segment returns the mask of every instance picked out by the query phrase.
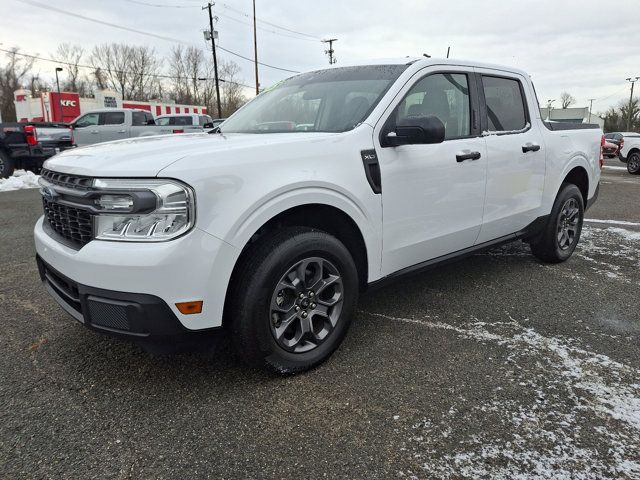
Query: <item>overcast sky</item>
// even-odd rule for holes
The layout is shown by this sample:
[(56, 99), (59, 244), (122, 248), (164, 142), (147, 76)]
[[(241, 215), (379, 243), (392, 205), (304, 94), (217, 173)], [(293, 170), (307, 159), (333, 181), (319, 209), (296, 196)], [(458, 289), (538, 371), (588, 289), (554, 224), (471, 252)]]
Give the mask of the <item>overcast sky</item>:
[[(259, 61), (290, 70), (300, 71), (321, 68), (329, 64), (320, 39), (331, 37), (340, 39), (334, 44), (339, 65), (374, 58), (416, 56), (427, 53), (435, 57), (446, 57), (447, 46), (451, 46), (451, 57), (509, 65), (523, 69), (532, 74), (542, 105), (549, 99), (557, 99), (566, 90), (576, 97), (578, 106), (588, 106), (588, 98), (595, 98), (594, 113), (629, 97), (628, 76), (640, 76), (640, 5), (638, 0), (396, 0), (392, 1), (372, 0), (257, 0)], [(159, 54), (166, 54), (174, 42), (118, 29), (42, 8), (35, 4), (48, 5), (72, 13), (182, 41), (186, 44), (205, 47), (202, 31), (209, 26), (204, 1), (189, 0), (0, 0), (0, 48), (18, 46), (22, 52), (50, 57), (60, 42), (78, 43), (89, 49), (97, 43), (120, 42), (153, 46)], [(251, 0), (226, 0), (217, 2), (214, 11), (219, 18), (217, 25), (220, 46), (248, 57), (253, 57), (253, 38), (250, 24)], [(220, 57), (236, 60), (242, 70), (242, 82), (254, 84), (253, 63), (220, 51)], [(263, 88), (292, 74), (260, 66), (260, 81)], [(55, 65), (40, 61), (37, 66), (43, 76), (50, 76)]]

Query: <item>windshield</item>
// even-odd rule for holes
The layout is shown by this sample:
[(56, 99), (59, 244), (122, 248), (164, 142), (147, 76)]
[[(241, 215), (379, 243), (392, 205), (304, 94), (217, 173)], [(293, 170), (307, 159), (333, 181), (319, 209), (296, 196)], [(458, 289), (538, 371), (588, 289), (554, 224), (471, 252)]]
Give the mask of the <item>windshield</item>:
[(224, 122), (220, 129), (225, 133), (335, 132), (348, 131), (363, 122), (392, 84), (407, 67), (406, 65), (377, 65), (373, 66), (343, 67), (307, 73), (293, 77), (264, 92)]

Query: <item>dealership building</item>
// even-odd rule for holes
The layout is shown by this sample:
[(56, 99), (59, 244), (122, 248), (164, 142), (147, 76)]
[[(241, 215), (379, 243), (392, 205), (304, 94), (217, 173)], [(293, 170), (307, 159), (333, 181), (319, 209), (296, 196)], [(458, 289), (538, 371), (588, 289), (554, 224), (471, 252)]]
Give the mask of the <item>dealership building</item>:
[(204, 106), (188, 105), (156, 100), (145, 102), (124, 100), (119, 93), (109, 90), (98, 90), (93, 98), (82, 98), (79, 94), (71, 92), (44, 92), (38, 97), (31, 97), (30, 92), (23, 89), (14, 92), (14, 100), (16, 111), (16, 117), (19, 122), (70, 122), (87, 111), (104, 108), (130, 108), (141, 109), (149, 111), (155, 116), (163, 114), (198, 113), (206, 114), (208, 109)]

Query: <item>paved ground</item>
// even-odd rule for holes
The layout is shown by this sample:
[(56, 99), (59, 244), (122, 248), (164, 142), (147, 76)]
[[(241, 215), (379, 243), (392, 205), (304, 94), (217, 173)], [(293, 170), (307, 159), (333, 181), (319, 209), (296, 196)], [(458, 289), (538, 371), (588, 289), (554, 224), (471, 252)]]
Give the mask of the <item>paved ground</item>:
[(138, 347), (92, 333), (70, 319), (41, 289), (33, 259), (31, 227), (41, 212), (36, 190), (0, 193), (0, 478), (406, 478), (513, 477), (640, 478), (640, 289), (640, 177), (629, 176), (615, 160), (603, 175), (600, 200), (587, 217), (620, 223), (588, 222), (577, 254), (565, 264), (550, 267), (537, 262), (522, 243), (507, 246), (395, 284), (365, 298), (344, 346), (321, 368), (300, 377), (280, 378), (247, 369), (235, 358), (224, 337), (218, 337), (209, 350), (159, 357), (150, 356)]

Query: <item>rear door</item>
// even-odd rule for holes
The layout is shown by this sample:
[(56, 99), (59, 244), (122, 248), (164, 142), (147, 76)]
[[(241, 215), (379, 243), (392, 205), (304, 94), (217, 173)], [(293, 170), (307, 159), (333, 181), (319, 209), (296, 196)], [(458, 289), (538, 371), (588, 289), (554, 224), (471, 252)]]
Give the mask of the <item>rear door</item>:
[(104, 142), (128, 138), (128, 129), (125, 122), (125, 112), (121, 111), (108, 111), (100, 113), (100, 121), (101, 141)]
[(493, 240), (520, 231), (536, 219), (539, 215), (542, 202), (545, 174), (545, 148), (540, 128), (539, 109), (527, 80), (522, 75), (487, 69), (476, 68), (480, 98), (483, 104), (482, 127), (486, 144), (488, 161), (486, 194), (482, 229), (477, 240), (478, 244)]
[[(382, 274), (386, 275), (405, 268), (473, 246), (481, 228), (487, 163), (484, 137), (480, 136), (478, 98), (472, 68), (448, 67), (444, 70), (434, 67), (429, 67), (416, 74), (404, 87), (376, 126), (374, 137), (381, 175), (383, 210), (383, 256)], [(423, 144), (381, 147), (380, 139), (390, 127), (400, 121), (409, 124), (411, 117), (416, 116), (435, 115), (445, 124), (445, 141), (439, 144)]]

